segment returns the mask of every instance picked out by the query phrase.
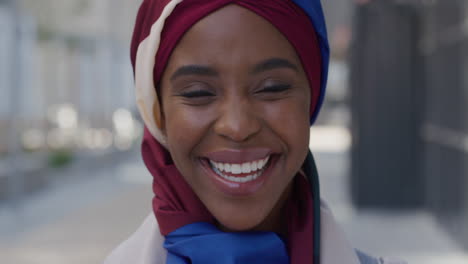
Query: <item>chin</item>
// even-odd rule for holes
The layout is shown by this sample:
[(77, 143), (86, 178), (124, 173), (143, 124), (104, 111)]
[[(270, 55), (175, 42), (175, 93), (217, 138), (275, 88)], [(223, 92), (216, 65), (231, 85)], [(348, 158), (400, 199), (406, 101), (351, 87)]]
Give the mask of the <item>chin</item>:
[(252, 217), (251, 215), (246, 215), (249, 217), (233, 217), (229, 215), (224, 214), (223, 216), (217, 217), (216, 218), (221, 229), (225, 231), (239, 232), (244, 231), (256, 230), (257, 227), (263, 222), (266, 217), (266, 214), (264, 217), (260, 216), (256, 217)]

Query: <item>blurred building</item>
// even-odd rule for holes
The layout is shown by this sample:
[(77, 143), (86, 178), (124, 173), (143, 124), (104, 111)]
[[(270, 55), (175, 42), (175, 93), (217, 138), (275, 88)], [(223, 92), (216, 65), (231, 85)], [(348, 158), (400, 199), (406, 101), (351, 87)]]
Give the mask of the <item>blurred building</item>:
[[(18, 131), (13, 131), (21, 142), (22, 147), (35, 149), (41, 146), (60, 146), (68, 140), (65, 135), (57, 130), (50, 135), (51, 130), (57, 128), (84, 129), (88, 128), (105, 129), (113, 129), (112, 117), (117, 109), (134, 109), (133, 82), (132, 72), (129, 60), (129, 43), (138, 1), (108, 0), (77, 0), (71, 1), (49, 0), (24, 0), (8, 1), (4, 0), (0, 5), (0, 18), (3, 36), (0, 42), (0, 53), (3, 59), (0, 64), (1, 87), (0, 106), (0, 126), (5, 132), (14, 118)], [(6, 152), (8, 138), (5, 133), (0, 133), (0, 152)]]
[(0, 198), (9, 185), (3, 182), (15, 182), (23, 174), (18, 171), (31, 167), (49, 166), (47, 157), (56, 152), (77, 152), (104, 151), (130, 148), (141, 133), (141, 127), (136, 119), (133, 89), (133, 79), (129, 53), (131, 35), (139, 1), (115, 0), (75, 0), (71, 1), (53, 0), (0, 0), (0, 30), (2, 34), (0, 41)]
[(332, 57), (332, 59), (337, 60), (347, 60), (347, 55), (349, 40), (352, 28), (351, 27), (351, 21), (353, 6), (353, 2), (346, 0), (328, 0), (326, 1), (322, 1), (323, 6), (327, 23), (327, 28), (329, 35)]
[(358, 207), (399, 208), (429, 208), (440, 221), (441, 225), (468, 248), (468, 58), (468, 2), (457, 0), (356, 0), (351, 58), (351, 106), (353, 114), (352, 191), (354, 202)]
[(331, 51), (331, 57), (329, 73), (327, 85), (327, 95), (319, 117), (316, 124), (321, 125), (349, 126), (349, 110), (347, 102), (349, 97), (348, 90), (348, 67), (347, 62), (349, 45), (351, 34), (351, 19), (353, 2), (346, 0), (328, 0), (322, 2), (327, 22), (327, 27)]

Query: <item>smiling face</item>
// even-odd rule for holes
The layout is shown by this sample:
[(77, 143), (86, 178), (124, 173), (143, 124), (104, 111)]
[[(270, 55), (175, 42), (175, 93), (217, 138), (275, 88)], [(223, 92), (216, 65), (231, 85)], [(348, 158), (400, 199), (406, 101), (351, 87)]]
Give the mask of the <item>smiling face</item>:
[(281, 224), (281, 209), (289, 193), (292, 180), (300, 168), (308, 151), (309, 128), (310, 90), (307, 79), (295, 50), (283, 35), (271, 24), (251, 11), (235, 5), (230, 5), (213, 13), (196, 23), (183, 37), (173, 51), (161, 81), (161, 95), (163, 114), (162, 130), (167, 139), (167, 145), (176, 166), (196, 194), (223, 228), (230, 230), (265, 230), (276, 231)]

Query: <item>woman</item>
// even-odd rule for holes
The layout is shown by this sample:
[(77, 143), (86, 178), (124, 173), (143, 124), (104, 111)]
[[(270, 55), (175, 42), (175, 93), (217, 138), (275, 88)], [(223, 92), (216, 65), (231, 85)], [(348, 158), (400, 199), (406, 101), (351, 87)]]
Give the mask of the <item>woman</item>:
[(324, 19), (319, 1), (253, 0), (144, 0), (137, 17), (132, 46), (132, 60), (134, 65), (138, 106), (146, 127), (142, 149), (143, 160), (154, 178), (153, 214), (148, 217), (138, 231), (122, 244), (107, 258), (106, 263), (310, 263), (384, 263), (355, 250), (349, 245), (326, 207), (320, 204), (317, 174), (309, 149), (309, 126), (316, 118), (324, 95), (328, 63), (328, 48)]

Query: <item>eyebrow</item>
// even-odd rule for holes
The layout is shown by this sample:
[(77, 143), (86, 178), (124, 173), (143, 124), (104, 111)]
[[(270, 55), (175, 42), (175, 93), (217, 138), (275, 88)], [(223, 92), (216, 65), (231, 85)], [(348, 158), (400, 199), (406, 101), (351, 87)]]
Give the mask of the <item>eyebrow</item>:
[[(296, 65), (286, 59), (280, 58), (271, 58), (256, 64), (250, 74), (256, 74), (267, 71), (280, 68), (288, 68), (293, 70), (297, 72), (299, 71)], [(176, 70), (173, 74), (170, 79), (172, 81), (182, 76), (190, 75), (213, 76), (218, 76), (218, 72), (212, 68), (207, 66), (199, 65), (193, 64), (195, 65), (188, 65), (182, 66)]]
[(266, 71), (281, 68), (288, 68), (293, 70), (297, 72), (299, 71), (297, 66), (293, 63), (286, 59), (278, 58), (270, 58), (256, 65), (253, 69), (251, 73), (253, 74), (257, 74)]
[(212, 76), (218, 76), (218, 73), (214, 69), (207, 66), (199, 65), (186, 65), (177, 69), (171, 77), (170, 80), (172, 81), (179, 77), (187, 75), (193, 75)]

